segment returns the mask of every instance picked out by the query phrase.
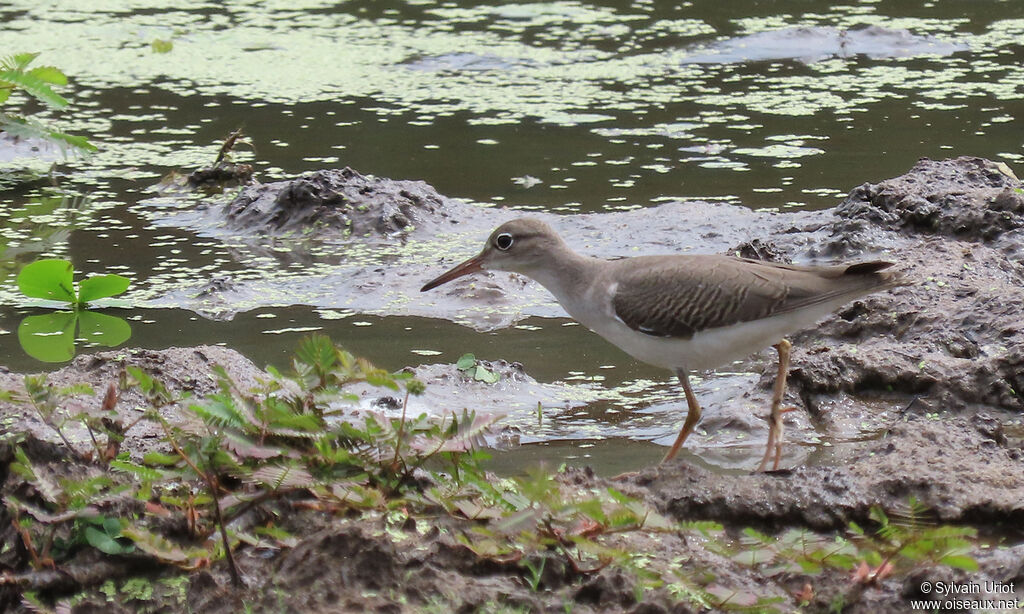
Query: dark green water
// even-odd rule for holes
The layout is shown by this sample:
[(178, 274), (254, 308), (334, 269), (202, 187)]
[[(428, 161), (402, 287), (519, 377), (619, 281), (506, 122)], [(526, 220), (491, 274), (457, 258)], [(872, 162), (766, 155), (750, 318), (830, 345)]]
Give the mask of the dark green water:
[[(1015, 0), (845, 2), (831, 6), (800, 1), (640, 3), (539, 2), (522, 4), (439, 2), (178, 2), (84, 3), (68, 9), (15, 0), (0, 6), (0, 53), (35, 51), (71, 76), (72, 110), (53, 117), (68, 132), (87, 134), (101, 149), (97, 155), (60, 166), (53, 187), (0, 192), (0, 258), (6, 274), (0, 294), (0, 362), (16, 371), (53, 368), (24, 355), (14, 334), (23, 315), (35, 313), (12, 287), (17, 268), (39, 257), (68, 257), (83, 273), (120, 272), (135, 280), (126, 300), (140, 308), (123, 310), (134, 328), (130, 345), (153, 348), (206, 343), (226, 343), (261, 363), (283, 364), (302, 333), (315, 328), (386, 368), (456, 359), (464, 352), (519, 361), (540, 381), (599, 377), (603, 385), (671, 393), (667, 373), (635, 363), (580, 327), (563, 327), (564, 320), (533, 320), (528, 327), (481, 334), (440, 320), (345, 313), (343, 297), (307, 296), (249, 304), (231, 321), (213, 321), (176, 307), (175, 293), (213, 276), (274, 281), (333, 264), (322, 252), (291, 260), (270, 256), (297, 250), (286, 237), (260, 246), (167, 219), (196, 205), (196, 199), (159, 195), (152, 187), (166, 174), (210, 164), (226, 134), (242, 126), (254, 145), (238, 152), (264, 182), (334, 165), (399, 179), (424, 179), (444, 194), (480, 203), (573, 212), (652, 206), (666, 200), (690, 198), (736, 203), (755, 208), (826, 208), (857, 184), (903, 174), (919, 157), (984, 156), (1018, 167), (1024, 159), (1024, 136), (1016, 120), (1024, 110), (1024, 6)], [(758, 43), (729, 47), (723, 41), (784, 28), (860, 28), (868, 26), (905, 30), (917, 38), (906, 44), (882, 41), (871, 53), (840, 57), (818, 41), (784, 48), (792, 57), (775, 57)], [(640, 438), (671, 437), (671, 428), (636, 430)], [(709, 50), (722, 52), (720, 61), (693, 63)], [(152, 50), (155, 39), (174, 43), (168, 54)]]

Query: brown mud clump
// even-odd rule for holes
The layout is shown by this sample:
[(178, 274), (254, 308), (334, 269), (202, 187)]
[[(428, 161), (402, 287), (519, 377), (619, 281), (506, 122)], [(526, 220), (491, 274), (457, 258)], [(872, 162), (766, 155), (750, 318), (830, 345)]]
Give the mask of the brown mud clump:
[[(901, 393), (915, 397), (914, 412), (986, 407), (1024, 411), (1024, 290), (1024, 266), (1014, 254), (1024, 253), (1024, 200), (1020, 183), (1002, 166), (983, 159), (963, 157), (944, 161), (922, 160), (903, 177), (857, 187), (834, 213), (841, 219), (826, 227), (832, 233), (823, 245), (858, 245), (865, 251), (883, 244), (899, 257), (898, 266), (914, 285), (852, 303), (814, 329), (798, 334), (790, 381), (811, 405), (819, 403), (809, 395), (871, 390)], [(818, 246), (810, 251), (831, 252)]]
[(316, 171), (292, 180), (247, 186), (223, 211), (229, 225), (237, 229), (280, 231), (325, 227), (340, 232), (345, 236), (405, 236), (420, 225), (444, 213), (447, 200), (423, 181), (397, 181), (366, 176), (347, 168)]
[(866, 220), (879, 227), (916, 233), (934, 234), (969, 240), (995, 241), (1005, 234), (1024, 228), (1024, 195), (1021, 191), (1021, 183), (1005, 164), (998, 164), (982, 158), (962, 157), (938, 161), (923, 158), (905, 175), (874, 184), (866, 183), (854, 189), (835, 211), (836, 216), (848, 220)]

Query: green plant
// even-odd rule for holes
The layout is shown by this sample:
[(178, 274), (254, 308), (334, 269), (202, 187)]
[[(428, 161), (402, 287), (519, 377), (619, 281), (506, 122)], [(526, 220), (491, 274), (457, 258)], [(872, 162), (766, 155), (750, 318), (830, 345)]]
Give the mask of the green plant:
[[(7, 103), (12, 93), (19, 90), (52, 108), (63, 108), (68, 106), (68, 101), (52, 90), (52, 86), (67, 85), (67, 77), (58, 69), (52, 66), (28, 67), (38, 57), (38, 53), (21, 53), (0, 59), (0, 105)], [(44, 124), (33, 118), (22, 115), (0, 111), (0, 132), (5, 132), (13, 137), (42, 139), (58, 146), (66, 152), (68, 148), (86, 151), (97, 150), (85, 137), (66, 134)]]
[(115, 348), (131, 336), (131, 326), (121, 318), (84, 310), (89, 302), (123, 293), (131, 283), (128, 278), (113, 274), (93, 276), (78, 283), (76, 288), (73, 279), (73, 266), (69, 261), (60, 259), (42, 259), (25, 266), (17, 277), (18, 287), (25, 296), (67, 302), (73, 311), (61, 311), (25, 317), (18, 327), (19, 342), (26, 353), (44, 362), (59, 362), (71, 359), (75, 353), (75, 339), (81, 338), (98, 345)]
[(35, 569), (52, 566), (54, 560), (66, 557), (77, 546), (87, 544), (109, 554), (121, 554), (133, 551), (132, 544), (118, 541), (125, 520), (103, 515), (103, 508), (128, 490), (129, 486), (115, 484), (114, 480), (105, 474), (89, 475), (79, 479), (51, 477), (48, 473), (37, 468), (19, 445), (14, 451), (15, 460), (10, 465), (10, 470), (34, 487), (34, 502), (11, 494), (5, 496), (3, 501)]
[(17, 281), (19, 289), (25, 296), (65, 302), (75, 309), (85, 308), (89, 302), (99, 299), (118, 295), (124, 292), (130, 284), (130, 280), (124, 276), (112, 274), (94, 276), (77, 283), (77, 290), (73, 280), (74, 268), (69, 261), (61, 259), (42, 259), (25, 266), (18, 275)]
[(490, 384), (495, 383), (500, 380), (500, 374), (490, 370), (479, 363), (474, 354), (470, 353), (466, 353), (459, 358), (456, 364), (458, 369), (475, 380)]
[(528, 585), (533, 592), (539, 592), (540, 586), (543, 576), (543, 574), (547, 559), (541, 557), (539, 564), (535, 564), (527, 558), (522, 561), (522, 566), (528, 571), (526, 578)]
[[(64, 432), (64, 428), (68, 422), (74, 419), (69, 412), (59, 410), (59, 406), (65, 397), (72, 395), (95, 395), (91, 386), (79, 385), (55, 388), (48, 383), (45, 375), (28, 375), (23, 380), (28, 402), (42, 422), (55, 431), (70, 451), (75, 452), (75, 447), (67, 438)], [(20, 400), (20, 397), (12, 396), (12, 400)]]
[(156, 38), (151, 43), (151, 48), (154, 53), (163, 54), (168, 53), (173, 50), (174, 45), (172, 40)]
[[(828, 536), (815, 534), (805, 529), (790, 529), (777, 536), (771, 536), (751, 528), (745, 528), (738, 543), (731, 544), (724, 540), (714, 540), (707, 543), (711, 549), (741, 564), (757, 568), (769, 576), (782, 574), (813, 577), (831, 570), (846, 573), (850, 579), (849, 589), (833, 597), (832, 604), (836, 612), (856, 602), (865, 587), (874, 586), (887, 577), (904, 576), (921, 567), (942, 566), (977, 572), (978, 564), (969, 554), (977, 530), (968, 527), (934, 526), (926, 520), (929, 510), (911, 496), (905, 509), (898, 512), (894, 521), (879, 507), (873, 507), (868, 515), (877, 527), (872, 533), (851, 522), (845, 535)], [(755, 603), (753, 594), (746, 591), (737, 594), (729, 600), (734, 605)], [(718, 599), (728, 596), (726, 592), (708, 587), (705, 592)], [(809, 600), (814, 591), (808, 591), (802, 600)], [(715, 607), (725, 607), (720, 600)]]
[[(327, 337), (315, 335), (302, 340), (293, 363), (295, 374), (287, 377), (270, 368), (267, 379), (256, 390), (242, 390), (221, 367), (215, 367), (218, 391), (187, 407), (202, 424), (202, 429), (172, 424), (154, 409), (145, 412), (148, 419), (159, 423), (174, 454), (149, 453), (141, 465), (121, 461), (113, 467), (135, 475), (153, 493), (152, 482), (179, 484), (198, 480), (206, 491), (199, 495), (163, 488), (158, 500), (163, 507), (185, 515), (190, 534), (201, 541), (213, 530), (220, 534), (220, 554), (226, 558), (235, 583), (240, 583), (231, 552), (237, 540), (287, 542), (292, 538), (284, 531), (265, 526), (255, 537), (228, 530), (227, 525), (245, 511), (284, 499), (307, 498), (305, 505), (328, 511), (375, 508), (416, 489), (414, 473), (436, 459), (451, 463), (454, 473), (477, 462), (471, 450), (493, 420), (466, 413), (439, 420), (424, 415), (409, 420), (404, 409), (410, 395), (422, 393), (423, 385), (407, 373), (389, 373), (334, 346)], [(353, 400), (341, 387), (358, 380), (405, 394), (401, 418), (366, 413), (361, 424), (348, 421), (330, 422), (326, 419), (339, 413), (336, 402)], [(169, 563), (192, 566), (196, 558), (180, 546), (136, 526), (125, 531), (143, 551)], [(154, 406), (177, 402), (160, 382), (138, 369), (128, 368), (128, 373)]]
[(868, 515), (878, 526), (873, 536), (855, 523), (850, 523), (850, 532), (853, 540), (857, 543), (862, 557), (855, 578), (866, 584), (872, 584), (890, 574), (904, 574), (917, 567), (931, 565), (943, 566), (972, 571), (978, 571), (978, 562), (968, 554), (971, 549), (971, 540), (977, 537), (977, 531), (971, 527), (934, 526), (927, 521), (928, 509), (912, 496), (907, 503), (907, 509), (899, 513), (893, 521), (880, 507), (873, 507)]

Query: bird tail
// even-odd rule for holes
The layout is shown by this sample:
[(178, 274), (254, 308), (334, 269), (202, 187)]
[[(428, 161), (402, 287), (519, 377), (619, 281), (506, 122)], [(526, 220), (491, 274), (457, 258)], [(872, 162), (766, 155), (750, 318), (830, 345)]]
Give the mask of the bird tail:
[(888, 288), (912, 285), (913, 282), (908, 279), (904, 273), (897, 271), (884, 271), (895, 263), (883, 261), (868, 261), (849, 265), (843, 272), (843, 276), (862, 276), (874, 279), (876, 283), (870, 285), (880, 288)]

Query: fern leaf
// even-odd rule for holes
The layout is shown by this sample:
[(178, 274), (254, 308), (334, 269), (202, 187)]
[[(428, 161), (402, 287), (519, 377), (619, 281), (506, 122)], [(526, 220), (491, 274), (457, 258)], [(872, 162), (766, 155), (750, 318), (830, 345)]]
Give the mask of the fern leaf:
[(66, 85), (68, 81), (66, 75), (56, 67), (50, 66), (35, 67), (26, 74), (37, 78), (46, 83), (56, 85)]
[(122, 530), (122, 535), (132, 540), (139, 549), (162, 562), (183, 566), (188, 562), (190, 556), (180, 547), (159, 535), (137, 527), (129, 527)]
[(259, 445), (240, 433), (228, 431), (224, 435), (223, 446), (232, 452), (241, 459), (253, 459), (262, 460), (284, 456), (288, 454), (286, 450), (273, 446)]
[(99, 149), (90, 142), (86, 137), (78, 135), (71, 135), (57, 131), (50, 131), (48, 134), (49, 139), (54, 142), (59, 146), (63, 143), (75, 149), (90, 152), (95, 152)]
[(21, 445), (14, 448), (15, 457), (17, 462), (11, 463), (9, 466), (13, 472), (29, 482), (33, 482), (37, 479), (35, 469)]
[(164, 477), (164, 473), (152, 468), (126, 461), (115, 460), (111, 460), (109, 464), (110, 468), (137, 476), (140, 480), (151, 482), (159, 480)]
[(80, 395), (95, 396), (95, 391), (93, 387), (86, 383), (79, 383), (61, 387), (57, 389), (57, 393), (63, 396)]
[(204, 404), (192, 404), (188, 408), (206, 423), (221, 427), (228, 427), (244, 431), (250, 422), (235, 408), (234, 399), (227, 395), (211, 395)]
[(684, 521), (680, 523), (680, 527), (685, 530), (692, 530), (700, 532), (706, 536), (715, 533), (720, 533), (724, 532), (724, 525), (714, 521)]
[(16, 54), (0, 59), (0, 69), (9, 70), (22, 70), (36, 58), (39, 54), (38, 52), (36, 53), (24, 53)]
[(52, 107), (61, 108), (68, 106), (68, 101), (52, 90), (46, 80), (29, 72), (23, 72), (17, 70), (0, 71), (0, 86), (14, 87), (23, 90), (37, 99)]
[(976, 560), (970, 556), (957, 554), (945, 555), (940, 559), (940, 563), (952, 567), (972, 572), (975, 572), (979, 570), (979, 566)]
[(295, 355), (297, 361), (314, 368), (321, 372), (326, 372), (336, 363), (337, 353), (330, 339), (326, 335), (314, 334), (301, 339)]
[(269, 487), (275, 491), (286, 489), (305, 488), (315, 485), (315, 480), (310, 473), (298, 467), (282, 465), (260, 467), (251, 474), (251, 479)]
[(486, 443), (484, 436), (489, 433), (491, 428), (501, 417), (495, 414), (478, 414), (464, 409), (460, 418), (452, 414), (452, 427), (447, 434), (416, 441), (411, 444), (411, 448), (425, 452), (466, 452), (479, 447), (483, 447)]

